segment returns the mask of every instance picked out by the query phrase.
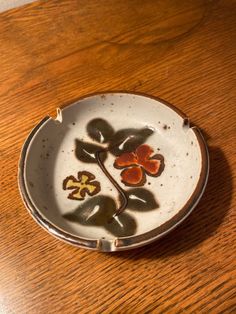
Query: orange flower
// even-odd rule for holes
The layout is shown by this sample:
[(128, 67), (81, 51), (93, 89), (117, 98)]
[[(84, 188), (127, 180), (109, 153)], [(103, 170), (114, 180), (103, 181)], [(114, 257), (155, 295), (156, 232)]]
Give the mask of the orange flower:
[(123, 153), (121, 156), (117, 157), (114, 163), (114, 167), (118, 169), (127, 168), (122, 171), (121, 174), (122, 181), (125, 185), (130, 186), (143, 186), (146, 181), (146, 174), (155, 177), (160, 175), (164, 168), (164, 159), (162, 155), (158, 154), (151, 157), (154, 151), (149, 145), (143, 144), (138, 147), (135, 152)]

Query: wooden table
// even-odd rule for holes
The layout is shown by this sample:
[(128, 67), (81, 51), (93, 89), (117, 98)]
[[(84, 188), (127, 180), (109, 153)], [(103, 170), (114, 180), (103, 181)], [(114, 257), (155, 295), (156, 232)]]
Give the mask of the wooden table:
[[(162, 313), (236, 313), (235, 266), (235, 209), (236, 201), (233, 196), (235, 174), (236, 96), (235, 80), (236, 72), (236, 1), (170, 0), (149, 1), (127, 0), (39, 1), (7, 12), (0, 14), (0, 114), (1, 164), (0, 256), (0, 313)], [(192, 122), (202, 128), (209, 144), (211, 164), (210, 178), (205, 194), (196, 209), (182, 225), (162, 240), (146, 247), (130, 251), (111, 254), (98, 253), (72, 247), (50, 236), (32, 220), (21, 201), (17, 185), (18, 159), (23, 142), (33, 126), (47, 114), (55, 116), (57, 107), (88, 93), (110, 90), (123, 90), (143, 92), (160, 97), (174, 104), (189, 116)]]

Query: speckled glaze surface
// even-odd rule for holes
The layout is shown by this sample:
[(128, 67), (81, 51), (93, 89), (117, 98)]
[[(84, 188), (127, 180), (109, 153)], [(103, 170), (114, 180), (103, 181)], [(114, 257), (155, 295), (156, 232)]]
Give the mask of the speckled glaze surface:
[(37, 222), (53, 235), (69, 243), (85, 248), (104, 251), (115, 251), (128, 249), (147, 244), (161, 237), (178, 225), (191, 212), (198, 202), (204, 190), (208, 178), (209, 162), (207, 147), (199, 130), (195, 127), (190, 127), (188, 119), (177, 109), (161, 100), (143, 95), (117, 92), (87, 96), (70, 105), (58, 110), (57, 120), (46, 116), (34, 129), (24, 144), (19, 165), (19, 185), (22, 197), (30, 213)]

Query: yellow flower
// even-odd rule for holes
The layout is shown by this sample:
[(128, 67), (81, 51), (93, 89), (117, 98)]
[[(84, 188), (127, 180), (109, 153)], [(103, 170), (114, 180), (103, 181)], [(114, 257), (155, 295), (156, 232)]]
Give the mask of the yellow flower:
[(63, 182), (63, 189), (66, 190), (75, 190), (69, 194), (68, 197), (69, 199), (78, 200), (84, 200), (86, 195), (86, 193), (91, 196), (96, 195), (101, 190), (100, 183), (97, 181), (91, 181), (95, 179), (95, 176), (89, 172), (85, 171), (81, 171), (83, 172), (78, 172), (77, 179), (73, 176), (68, 176)]

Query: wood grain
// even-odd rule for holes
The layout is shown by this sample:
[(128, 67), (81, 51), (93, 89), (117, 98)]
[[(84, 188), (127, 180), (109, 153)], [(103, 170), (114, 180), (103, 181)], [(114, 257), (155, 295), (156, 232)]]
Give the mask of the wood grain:
[[(64, 0), (37, 2), (0, 14), (0, 143), (1, 165), (0, 254), (0, 313), (206, 313), (236, 313), (235, 265), (236, 239), (235, 224), (235, 209), (236, 201), (233, 195), (235, 188), (236, 90), (235, 82), (236, 72), (236, 2), (229, 0), (215, 1), (193, 0), (175, 0), (143, 1), (135, 0), (87, 1)], [(105, 254), (76, 249), (53, 238), (37, 225), (28, 214), (20, 198), (17, 185), (17, 169), (20, 150), (27, 135), (35, 124), (47, 114), (55, 117), (57, 107), (88, 93), (108, 90), (124, 90), (144, 92), (160, 97), (174, 104), (190, 117), (192, 122), (202, 128), (207, 138), (210, 149), (211, 167), (209, 182), (204, 196), (191, 216), (176, 230), (160, 241), (143, 248), (115, 254)]]

